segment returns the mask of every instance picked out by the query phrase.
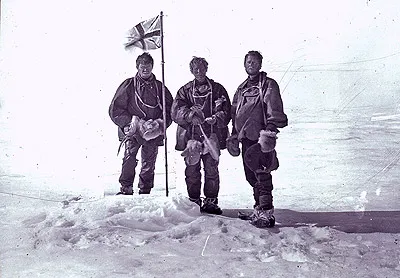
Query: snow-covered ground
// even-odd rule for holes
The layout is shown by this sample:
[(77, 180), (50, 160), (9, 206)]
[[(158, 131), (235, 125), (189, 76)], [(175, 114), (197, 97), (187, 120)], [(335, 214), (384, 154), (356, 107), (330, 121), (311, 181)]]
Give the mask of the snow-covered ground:
[[(182, 160), (178, 153), (170, 151), (169, 197), (165, 196), (163, 158), (158, 162), (156, 184), (151, 196), (113, 196), (118, 189), (117, 183), (120, 159), (114, 154), (107, 158), (113, 166), (104, 171), (102, 161), (88, 158), (75, 166), (83, 170), (86, 165), (103, 170), (91, 185), (85, 175), (45, 176), (19, 175), (17, 168), (1, 174), (1, 277), (247, 277), (397, 277), (400, 273), (400, 220), (398, 184), (398, 153), (395, 139), (400, 133), (396, 122), (377, 123), (357, 114), (356, 128), (342, 120), (324, 119), (322, 113), (316, 122), (303, 115), (291, 114), (306, 120), (293, 121), (290, 127), (282, 131), (279, 140), (279, 157), (282, 165), (274, 175), (277, 225), (274, 229), (258, 229), (236, 217), (238, 210), (250, 211), (253, 202), (250, 189), (244, 180), (240, 158), (232, 158), (225, 150), (221, 158), (221, 183), (220, 204), (224, 211), (223, 217), (201, 215), (196, 207), (186, 199)], [(2, 156), (2, 165), (13, 152), (6, 149), (12, 144), (1, 141), (1, 147), (7, 151)], [(385, 133), (380, 132), (385, 126)]]
[[(207, 0), (201, 7), (193, 1), (157, 1), (137, 11), (137, 1), (120, 1), (118, 5), (99, 1), (72, 0), (67, 2), (2, 0), (0, 72), (0, 277), (319, 277), (400, 277), (400, 241), (399, 102), (398, 78), (400, 67), (398, 57), (399, 4), (394, 0), (379, 4), (374, 1), (338, 1), (321, 4), (311, 1), (255, 1), (262, 9), (243, 5), (241, 1), (231, 1), (229, 8)], [(223, 150), (220, 165), (221, 178), (220, 204), (225, 213), (221, 216), (202, 215), (186, 198), (183, 158), (174, 149), (176, 124), (168, 129), (168, 173), (169, 197), (165, 193), (165, 173), (164, 148), (160, 148), (156, 171), (155, 187), (150, 196), (117, 196), (121, 156), (117, 157), (118, 144), (115, 127), (107, 115), (108, 106), (117, 87), (123, 79), (135, 73), (134, 62), (139, 51), (125, 52), (121, 45), (124, 32), (140, 21), (156, 15), (164, 10), (166, 31), (166, 82), (173, 95), (191, 76), (187, 67), (192, 55), (204, 56), (210, 63), (209, 76), (222, 83), (232, 96), (236, 87), (245, 77), (242, 65), (244, 54), (251, 49), (260, 49), (265, 57), (263, 69), (280, 84), (289, 124), (279, 135), (277, 150), (281, 166), (273, 175), (277, 226), (271, 229), (258, 229), (236, 217), (239, 210), (250, 211), (253, 204), (251, 189), (244, 179), (241, 158), (234, 158)], [(152, 51), (156, 61), (154, 72), (160, 79), (159, 51)], [(194, 14), (207, 14), (207, 20), (192, 20)], [(230, 27), (221, 37), (221, 19)], [(268, 26), (268, 36), (259, 35), (261, 26)], [(238, 43), (226, 43), (227, 36), (235, 39)]]

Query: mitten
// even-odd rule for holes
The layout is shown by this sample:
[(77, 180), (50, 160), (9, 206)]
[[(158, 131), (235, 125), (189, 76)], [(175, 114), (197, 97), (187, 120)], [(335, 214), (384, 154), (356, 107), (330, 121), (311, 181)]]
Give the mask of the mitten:
[(139, 120), (140, 120), (138, 116), (133, 116), (131, 121), (129, 125), (128, 125), (123, 128), (124, 134), (129, 137), (134, 135), (139, 128)]
[(261, 147), (261, 151), (265, 153), (270, 152), (274, 150), (276, 146), (276, 138), (277, 140), (276, 132), (275, 132), (268, 130), (261, 130), (260, 133), (258, 141)]
[(162, 128), (160, 128), (159, 121), (151, 119), (150, 119), (144, 123), (143, 124), (143, 131), (141, 135), (143, 139), (144, 139), (147, 141), (154, 139), (161, 135), (163, 132)]
[(199, 163), (202, 150), (202, 143), (196, 140), (189, 140), (184, 151), (181, 154), (184, 158), (186, 165), (194, 165), (198, 163)]
[(239, 141), (237, 135), (238, 134), (234, 134), (234, 135), (229, 136), (226, 141), (226, 147), (230, 155), (235, 156), (235, 157), (240, 155)]
[(249, 147), (246, 151), (243, 159), (246, 165), (250, 170), (254, 172), (263, 171), (270, 172), (277, 169), (279, 166), (279, 162), (277, 158), (275, 150), (266, 153), (261, 151), (261, 146), (258, 142)]
[(217, 135), (214, 133), (213, 133), (208, 137), (210, 138), (205, 138), (203, 145), (204, 147), (202, 151), (203, 154), (210, 153), (210, 154), (214, 160), (219, 161), (220, 151), (219, 145), (219, 141)]

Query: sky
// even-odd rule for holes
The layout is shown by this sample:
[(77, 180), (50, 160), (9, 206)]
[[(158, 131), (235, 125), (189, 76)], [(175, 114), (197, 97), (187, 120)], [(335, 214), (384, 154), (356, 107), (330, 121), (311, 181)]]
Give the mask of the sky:
[[(2, 50), (10, 54), (3, 58), (9, 75), (5, 82), (13, 89), (27, 87), (16, 80), (23, 77), (30, 86), (41, 90), (29, 95), (48, 97), (49, 88), (56, 86), (57, 90), (53, 95), (62, 96), (67, 88), (73, 88), (79, 96), (81, 90), (87, 90), (87, 96), (111, 93), (119, 80), (134, 73), (134, 60), (141, 51), (126, 52), (122, 46), (126, 31), (141, 21), (158, 15), (162, 10), (164, 14), (165, 56), (165, 71), (166, 85), (173, 91), (177, 91), (184, 81), (192, 78), (188, 68), (188, 63), (193, 55), (203, 56), (210, 62), (209, 75), (223, 84), (231, 94), (244, 77), (243, 58), (249, 49), (260, 50), (264, 56), (264, 70), (279, 81), (290, 106), (303, 106), (311, 99), (326, 94), (326, 103), (333, 99), (335, 106), (346, 91), (352, 91), (352, 83), (356, 77), (361, 78), (360, 82), (377, 90), (386, 101), (391, 101), (393, 97), (390, 91), (398, 85), (393, 78), (397, 76), (398, 34), (399, 21), (396, 12), (399, 4), (394, 1), (379, 3), (375, 1), (330, 2), (310, 1), (251, 1), (246, 6), (240, 1), (231, 1), (229, 5), (216, 1), (205, 1), (201, 5), (194, 1), (153, 1), (153, 5), (137, 5), (137, 1), (119, 1), (116, 6), (105, 1), (80, 1), (58, 2), (41, 0), (31, 3), (15, 0), (2, 2)], [(372, 93), (363, 92), (358, 98), (365, 101), (373, 97)], [(160, 51), (153, 51), (157, 64), (160, 65)], [(157, 66), (154, 71), (160, 76), (161, 67)], [(384, 85), (374, 80), (383, 80)]]
[[(176, 277), (177, 272), (183, 277), (258, 277), (267, 273), (273, 277), (398, 277), (400, 272), (398, 186), (400, 179), (398, 168), (399, 102), (399, 3), (395, 1), (231, 1), (227, 4), (220, 1), (153, 1), (150, 6), (138, 1), (40, 1), (2, 0), (1, 5), (0, 66), (0, 209), (1, 222), (0, 277), (53, 277), (63, 272), (68, 277)], [(252, 197), (242, 171), (241, 160), (223, 152), (221, 159), (221, 206), (225, 213), (221, 218), (202, 215), (187, 201), (183, 173), (183, 158), (174, 150), (175, 124), (168, 129), (168, 169), (170, 196), (165, 197), (165, 168), (162, 148), (156, 169), (156, 187), (149, 199), (136, 195), (130, 198), (112, 196), (117, 191), (121, 159), (117, 154), (118, 143), (115, 125), (109, 120), (108, 107), (119, 84), (136, 73), (135, 60), (142, 50), (125, 51), (124, 46), (126, 31), (141, 21), (164, 12), (165, 82), (174, 97), (180, 87), (193, 78), (189, 71), (191, 56), (205, 57), (209, 63), (208, 76), (223, 85), (232, 98), (237, 87), (246, 77), (243, 65), (244, 55), (250, 50), (260, 50), (264, 57), (263, 70), (279, 83), (290, 125), (280, 132), (277, 149), (281, 167), (274, 174), (277, 229), (259, 230), (235, 217), (238, 210), (251, 210)], [(154, 74), (161, 79), (161, 54), (156, 50), (151, 52), (155, 60)]]
[[(115, 127), (107, 115), (108, 106), (119, 84), (125, 79), (135, 74), (135, 59), (141, 52), (140, 48), (127, 52), (123, 47), (127, 30), (141, 21), (156, 16), (163, 10), (164, 20), (165, 83), (174, 96), (180, 87), (193, 78), (189, 71), (188, 65), (193, 55), (205, 57), (209, 63), (208, 76), (221, 83), (232, 97), (237, 87), (246, 77), (243, 65), (244, 55), (251, 49), (259, 50), (264, 55), (263, 70), (279, 82), (289, 120), (296, 120), (298, 111), (315, 111), (330, 109), (343, 113), (346, 109), (371, 105), (392, 114), (396, 113), (398, 100), (399, 53), (398, 40), (399, 19), (396, 12), (399, 4), (395, 1), (380, 3), (376, 1), (339, 1), (324, 3), (317, 1), (250, 1), (245, 5), (240, 1), (231, 1), (229, 5), (216, 1), (206, 1), (201, 4), (194, 1), (154, 1), (152, 5), (139, 5), (139, 1), (119, 1), (117, 5), (103, 1), (49, 1), (43, 0), (34, 2), (2, 0), (1, 29), (1, 88), (0, 101), (2, 118), (9, 127), (8, 138), (17, 145), (23, 143), (35, 158), (45, 151), (71, 157), (63, 161), (73, 164), (73, 156), (86, 152), (95, 153), (99, 143), (92, 139), (99, 136), (105, 140), (102, 149), (107, 149), (108, 143), (114, 137)], [(156, 60), (154, 72), (161, 79), (161, 51), (151, 51)], [(39, 138), (33, 143), (24, 138), (27, 133)], [(49, 161), (47, 167), (60, 168)], [(47, 134), (42, 141), (38, 136)], [(29, 166), (37, 169), (36, 162)], [(74, 146), (73, 151), (64, 145)]]

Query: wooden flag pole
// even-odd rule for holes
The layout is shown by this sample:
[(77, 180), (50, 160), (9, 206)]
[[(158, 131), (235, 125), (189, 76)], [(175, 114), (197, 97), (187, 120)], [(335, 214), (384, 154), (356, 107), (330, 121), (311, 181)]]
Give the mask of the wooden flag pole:
[(162, 87), (163, 107), (163, 119), (164, 125), (163, 129), (164, 135), (164, 140), (165, 160), (165, 172), (166, 192), (166, 193), (167, 198), (169, 194), (168, 181), (168, 169), (167, 148), (167, 137), (166, 130), (167, 126), (166, 108), (165, 110), (166, 104), (165, 90), (164, 71), (164, 54), (163, 33), (163, 13), (161, 10), (160, 14), (161, 32), (161, 57), (162, 77)]

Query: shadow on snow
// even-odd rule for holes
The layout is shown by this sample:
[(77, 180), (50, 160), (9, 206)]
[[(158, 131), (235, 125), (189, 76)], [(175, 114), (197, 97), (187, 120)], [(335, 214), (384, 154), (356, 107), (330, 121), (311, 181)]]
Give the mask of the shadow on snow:
[[(383, 211), (345, 212), (300, 212), (287, 209), (275, 209), (275, 216), (277, 221), (276, 228), (285, 227), (298, 227), (305, 226), (328, 227), (349, 233), (400, 233), (400, 211)], [(253, 211), (249, 209), (223, 209), (223, 216), (238, 218), (238, 211), (249, 212)]]

